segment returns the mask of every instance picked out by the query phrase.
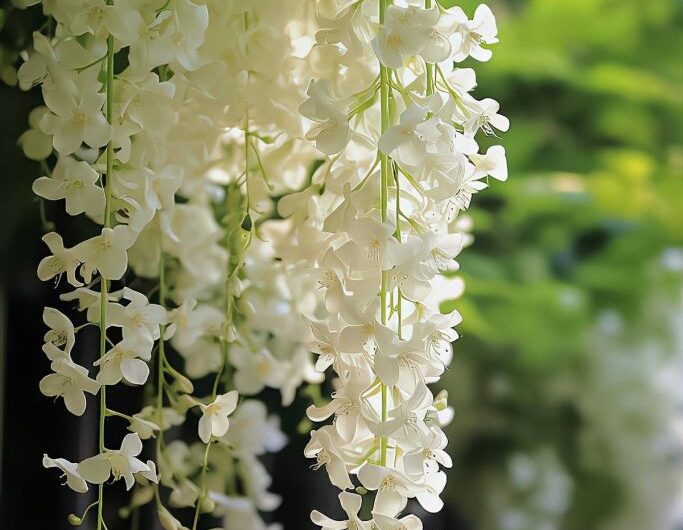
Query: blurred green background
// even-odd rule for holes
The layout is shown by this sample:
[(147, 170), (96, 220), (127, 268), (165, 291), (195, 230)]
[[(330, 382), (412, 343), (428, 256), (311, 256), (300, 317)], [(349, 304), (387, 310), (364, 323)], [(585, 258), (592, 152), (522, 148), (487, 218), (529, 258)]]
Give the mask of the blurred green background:
[[(464, 297), (450, 305), (463, 312), (462, 338), (455, 346), (455, 362), (445, 383), (457, 412), (451, 431), (457, 463), (451, 479), (450, 500), (476, 528), (487, 530), (657, 530), (683, 528), (681, 504), (683, 389), (682, 357), (683, 176), (683, 2), (668, 0), (509, 0), (489, 4), (498, 18), (501, 43), (495, 46), (493, 59), (487, 64), (463, 64), (477, 69), (481, 97), (490, 96), (500, 101), (513, 126), (501, 139), (507, 150), (511, 178), (474, 198), (474, 244), (459, 257), (466, 286)], [(458, 2), (471, 15), (478, 2)]]
[[(496, 98), (513, 124), (501, 141), (508, 151), (510, 179), (478, 195), (473, 202), (474, 244), (461, 255), (461, 275), (466, 281), (465, 295), (443, 309), (458, 308), (464, 317), (453, 366), (443, 381), (457, 414), (450, 431), (455, 464), (447, 491), (446, 519), (426, 519), (426, 529), (521, 530), (671, 530), (683, 527), (683, 168), (683, 2), (676, 0), (509, 0), (489, 3), (498, 18), (501, 43), (495, 46), (493, 60), (485, 64), (463, 63), (477, 69), (480, 88), (474, 96)], [(3, 251), (2, 284), (22, 300), (45, 295), (31, 273), (41, 251), (38, 206), (31, 198), (30, 185), (40, 169), (23, 160), (14, 143), (39, 95), (3, 86), (2, 91), (2, 175), (0, 247)], [(27, 32), (7, 25), (2, 30), (0, 64), (4, 80), (12, 80), (5, 66), (18, 58), (15, 51), (26, 45)], [(443, 0), (442, 4), (457, 3), (471, 16), (478, 2)], [(293, 440), (290, 457), (295, 459), (303, 440)], [(300, 503), (301, 518), (290, 516), (289, 520), (306, 520), (306, 503)], [(33, 303), (32, 316), (39, 320), (40, 306)], [(23, 394), (38, 394), (35, 385)]]

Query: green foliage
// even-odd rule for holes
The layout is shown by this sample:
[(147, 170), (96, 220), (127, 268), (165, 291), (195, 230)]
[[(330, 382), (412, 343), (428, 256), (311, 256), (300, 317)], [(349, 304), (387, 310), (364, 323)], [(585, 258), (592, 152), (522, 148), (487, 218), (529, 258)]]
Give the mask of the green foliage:
[[(452, 500), (475, 521), (484, 521), (483, 476), (494, 461), (500, 465), (511, 452), (549, 444), (557, 449), (574, 482), (575, 492), (563, 529), (596, 528), (623, 504), (619, 483), (607, 467), (598, 471), (585, 467), (578, 441), (583, 419), (574, 402), (581, 389), (583, 372), (597, 353), (587, 342), (602, 309), (618, 310), (633, 334), (665, 340), (660, 329), (643, 318), (645, 298), (655, 288), (678, 280), (661, 269), (661, 256), (665, 249), (683, 245), (683, 72), (682, 5), (672, 0), (512, 0), (489, 3), (498, 17), (501, 42), (494, 47), (493, 61), (477, 67), (479, 81), (501, 104), (513, 125), (502, 141), (508, 152), (510, 180), (474, 198), (475, 243), (459, 259), (467, 287), (464, 299), (444, 304), (444, 309), (456, 308), (463, 313), (462, 338), (455, 346), (456, 366), (446, 381), (454, 397), (461, 424), (456, 427), (458, 471), (452, 476)], [(502, 374), (510, 390), (502, 399), (492, 399), (490, 389)], [(441, 0), (443, 6), (458, 4), (471, 16), (478, 2)], [(492, 452), (482, 440), (496, 440)]]

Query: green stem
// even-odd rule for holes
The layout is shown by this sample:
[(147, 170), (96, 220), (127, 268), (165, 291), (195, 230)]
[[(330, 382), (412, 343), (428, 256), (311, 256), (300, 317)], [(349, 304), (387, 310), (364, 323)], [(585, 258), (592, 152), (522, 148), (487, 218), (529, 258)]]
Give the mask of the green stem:
[[(221, 339), (221, 364), (214, 380), (212, 388), (211, 401), (215, 400), (223, 373), (229, 369), (228, 356), (227, 326), (232, 324), (234, 307), (232, 293), (232, 280), (238, 273), (243, 259), (243, 255), (248, 245), (243, 245), (239, 239), (235, 242), (235, 233), (238, 239), (242, 235), (241, 227), (226, 227), (227, 239), (226, 244), (231, 255), (226, 272), (224, 309), (225, 308), (226, 331)], [(248, 115), (245, 119), (244, 132), (245, 180), (246, 194), (245, 201), (242, 200), (239, 186), (228, 185), (225, 194), (225, 201), (228, 213), (233, 205), (233, 198), (238, 197), (237, 205), (242, 208), (241, 215), (236, 217), (240, 223), (249, 212), (249, 160), (250, 138)], [(206, 497), (206, 475), (208, 467), (208, 460), (213, 439), (211, 437), (205, 449), (202, 467), (200, 473), (200, 492), (195, 509), (192, 530), (196, 530), (202, 505)]]
[[(395, 183), (395, 202), (396, 206), (395, 211), (395, 218), (396, 228), (394, 236), (401, 243), (401, 231), (399, 222), (400, 220), (400, 184), (395, 163), (392, 167), (392, 171)], [(402, 293), (399, 285), (397, 289), (396, 303), (397, 321), (397, 330), (399, 339), (402, 339)]]
[[(428, 97), (434, 93), (434, 65), (430, 63), (426, 63), (426, 96)], [(425, 9), (430, 9), (432, 6), (432, 0), (425, 0), (424, 5)]]
[[(380, 99), (381, 121), (381, 132), (383, 133), (388, 129), (390, 120), (389, 109), (389, 88), (391, 76), (391, 71), (380, 63)], [(389, 158), (386, 154), (380, 152), (380, 165), (381, 185), (380, 189), (381, 209), (381, 222), (386, 224), (388, 205), (388, 185), (390, 165)], [(381, 310), (381, 321), (384, 326), (387, 322), (387, 273), (383, 270), (381, 276), (380, 300)], [(387, 404), (387, 385), (381, 384), (381, 420), (386, 422), (388, 413)], [(380, 439), (380, 465), (386, 465), (388, 438), (383, 435)], [(384, 25), (387, 6), (390, 0), (379, 0), (379, 23)]]
[(245, 182), (247, 205), (247, 213), (249, 213), (250, 207), (250, 199), (249, 174), (249, 121), (248, 110), (245, 117), (244, 132), (244, 143), (245, 171)]
[[(157, 384), (156, 407), (156, 419), (159, 429), (159, 433), (156, 439), (156, 451), (157, 465), (160, 466), (162, 458), (162, 450), (164, 445), (163, 430), (163, 405), (164, 385), (165, 381), (164, 377), (166, 360), (165, 355), (165, 339), (166, 325), (162, 323), (159, 327), (160, 335), (157, 356)], [(159, 305), (165, 308), (166, 302), (165, 256), (160, 243), (159, 248), (159, 279), (158, 283), (159, 291)], [(158, 486), (155, 484), (155, 497), (159, 509), (163, 506), (161, 500), (158, 490)]]
[(206, 496), (206, 474), (208, 466), (208, 460), (210, 449), (212, 442), (213, 438), (212, 435), (205, 449), (201, 473), (201, 491), (197, 501), (196, 507), (193, 520), (192, 530), (196, 530), (198, 524), (201, 507), (203, 503)]
[[(38, 197), (40, 217), (42, 230), (46, 233), (54, 230), (55, 227), (54, 224), (47, 219), (45, 199)], [(46, 160), (42, 159), (44, 160), (40, 160), (40, 166), (42, 170), (47, 176), (52, 177), (52, 173), (50, 169), (47, 164)]]
[[(108, 35), (107, 42), (106, 80), (105, 88), (106, 96), (106, 120), (111, 124), (113, 119), (114, 83), (114, 44), (113, 35)], [(106, 176), (104, 184), (105, 200), (105, 209), (103, 227), (111, 227), (111, 183), (113, 175), (113, 145), (110, 140), (106, 147)], [(107, 326), (107, 304), (109, 281), (102, 277), (101, 282), (100, 311), (100, 330), (99, 353), (100, 359), (106, 354), (107, 342), (106, 330)], [(100, 454), (105, 451), (105, 420), (107, 407), (106, 402), (106, 386), (102, 385), (100, 389), (99, 426), (98, 446)], [(107, 526), (104, 522), (103, 511), (104, 484), (100, 484), (98, 488), (98, 507), (97, 530)]]

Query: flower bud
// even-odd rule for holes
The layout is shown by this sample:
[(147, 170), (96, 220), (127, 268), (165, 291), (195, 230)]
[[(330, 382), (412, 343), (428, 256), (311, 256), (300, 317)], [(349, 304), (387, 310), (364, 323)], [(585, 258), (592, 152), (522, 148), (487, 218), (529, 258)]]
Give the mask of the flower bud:
[(174, 388), (183, 393), (190, 394), (192, 393), (194, 389), (193, 385), (189, 379), (181, 374), (174, 374), (175, 379), (173, 385)]
[(82, 523), (82, 519), (76, 515), (74, 514), (69, 514), (67, 519), (70, 525), (75, 526), (80, 526)]
[(211, 499), (207, 497), (203, 500), (201, 507), (202, 512), (209, 513), (214, 511), (215, 507), (215, 502)]
[(189, 408), (191, 408), (196, 406), (200, 403), (194, 399), (194, 398), (187, 394), (184, 394), (179, 397), (175, 407), (174, 408), (183, 415)]

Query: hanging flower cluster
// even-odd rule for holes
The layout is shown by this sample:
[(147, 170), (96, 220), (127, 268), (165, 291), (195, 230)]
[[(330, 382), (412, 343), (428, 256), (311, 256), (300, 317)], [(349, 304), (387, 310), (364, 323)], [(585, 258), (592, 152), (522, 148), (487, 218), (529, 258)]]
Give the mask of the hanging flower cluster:
[[(44, 467), (60, 469), (70, 488), (82, 494), (95, 484), (98, 498), (81, 516), (71, 515), (68, 521), (80, 525), (90, 510), (96, 511), (97, 529), (105, 528), (105, 483), (123, 478), (127, 490), (135, 488), (125, 514), (153, 501), (164, 529), (200, 528), (204, 512), (223, 519), (227, 528), (264, 528), (259, 512), (274, 510), (281, 500), (268, 491), (271, 480), (258, 456), (280, 450), (287, 440), (262, 402), (238, 398), (259, 393), (265, 386), (281, 390), (283, 404), (290, 404), (301, 382), (320, 382), (307, 347), (308, 329), (299, 309), (316, 303), (303, 290), (302, 279), (287, 275), (262, 232), (264, 223), (275, 214), (275, 198), (302, 187), (319, 153), (302, 136), (302, 119), (297, 110), (304, 97), (315, 12), (295, 0), (275, 2), (164, 0), (138, 3), (96, 0), (42, 3), (50, 22), (34, 35), (33, 47), (17, 73), (21, 89), (40, 85), (45, 105), (31, 112), (29, 130), (19, 139), (27, 157), (41, 161), (45, 174), (33, 183), (47, 227), (45, 201), (63, 201), (68, 215), (88, 217), (94, 236), (72, 245), (52, 230), (43, 237), (50, 254), (39, 263), (38, 278), (71, 287), (59, 298), (76, 304), (83, 324), (77, 325), (57, 308), (45, 308), (45, 350), (52, 372), (39, 383), (44, 395), (62, 399), (68, 411), (79, 416), (95, 404), (86, 395), (99, 395), (99, 452), (78, 462), (44, 456)], [(111, 409), (106, 394), (130, 385), (150, 387), (143, 407), (136, 412)], [(99, 356), (91, 365), (72, 355), (78, 332), (89, 325), (100, 327)], [(111, 449), (107, 417), (123, 420), (131, 432)], [(173, 510), (194, 507), (194, 518), (181, 524)], [(181, 439), (185, 421), (197, 424), (190, 440)], [(22, 1), (23, 7), (41, 2)]]
[[(439, 511), (449, 459), (442, 427), (452, 418), (445, 391), (434, 397), (426, 385), (436, 382), (450, 361), (459, 313), (441, 314), (438, 307), (448, 282), (440, 273), (458, 269), (454, 259), (469, 240), (465, 211), (473, 194), (487, 187), (487, 178), (507, 179), (505, 149), (496, 145), (481, 153), (475, 137), (480, 130), (491, 137), (509, 127), (495, 100), (474, 98), (475, 72), (452, 66), (466, 58), (487, 61), (498, 31), (491, 10), (481, 5), (471, 21), (458, 7), (447, 11), (437, 4), (362, 0), (348, 2), (200, 0), (62, 0), (41, 3), (49, 22), (34, 34), (33, 47), (16, 74), (20, 88), (42, 87), (44, 105), (30, 113), (30, 128), (19, 140), (27, 157), (40, 161), (45, 174), (33, 182), (46, 229), (44, 240), (50, 252), (38, 265), (38, 278), (71, 288), (59, 298), (76, 304), (80, 325), (56, 308), (45, 308), (45, 352), (52, 372), (39, 383), (43, 395), (62, 399), (68, 412), (80, 416), (99, 399), (98, 452), (77, 462), (44, 456), (43, 466), (60, 470), (70, 488), (82, 494), (95, 484), (98, 499), (70, 523), (79, 525), (94, 508), (97, 530), (105, 528), (105, 483), (122, 479), (132, 495), (124, 516), (152, 501), (165, 530), (197, 529), (222, 517), (225, 528), (265, 529), (259, 512), (275, 510), (281, 499), (268, 491), (271, 479), (258, 456), (280, 450), (286, 442), (278, 421), (255, 396), (267, 387), (278, 390), (286, 407), (305, 384), (317, 402), (307, 410), (311, 421), (335, 420), (313, 431), (305, 453), (326, 469), (349, 519), (341, 524), (314, 510), (311, 520), (324, 528), (422, 528), (416, 516), (400, 514), (413, 497), (428, 511)], [(83, 217), (93, 236), (80, 242), (64, 241), (47, 220), (45, 201), (63, 201), (67, 215)], [(107, 398), (127, 386), (146, 386), (145, 401), (137, 411), (114, 411)], [(87, 326), (99, 327), (99, 356), (89, 365), (74, 349), (78, 333)], [(326, 403), (315, 390), (329, 368), (335, 373), (333, 398)], [(376, 490), (371, 523), (358, 518), (364, 492)], [(130, 433), (110, 447), (109, 419), (124, 422)], [(175, 509), (192, 508), (194, 517), (183, 523)], [(23, 8), (41, 1), (16, 0)]]
[[(441, 468), (452, 466), (442, 428), (452, 417), (445, 391), (434, 397), (427, 385), (437, 381), (450, 361), (459, 313), (441, 314), (437, 304), (451, 293), (438, 293), (441, 273), (458, 269), (455, 259), (466, 241), (462, 211), (468, 208), (472, 195), (486, 187), (488, 177), (504, 181), (507, 177), (505, 150), (496, 145), (481, 153), (475, 137), (479, 131), (491, 137), (510, 126), (494, 99), (477, 100), (471, 93), (477, 84), (473, 69), (453, 67), (468, 56), (483, 62), (492, 56), (488, 46), (498, 41), (495, 19), (487, 6), (479, 5), (471, 21), (458, 7), (447, 11), (436, 3), (347, 1), (341, 9), (319, 3), (315, 72), (300, 110), (310, 123), (307, 135), (326, 156), (306, 189), (280, 200), (279, 211), (290, 223), (290, 238), (276, 242), (282, 260), (291, 271), (307, 270), (323, 294), (323, 303), (309, 317), (318, 372), (334, 371), (332, 400), (309, 407), (307, 416), (316, 422), (334, 421), (313, 430), (305, 452), (341, 491), (339, 498), (348, 520), (338, 522), (315, 510), (310, 519), (323, 528), (422, 529), (422, 523), (415, 515), (401, 515), (412, 498), (428, 512), (440, 511), (446, 478)], [(374, 490), (371, 522), (360, 518), (362, 495)]]

